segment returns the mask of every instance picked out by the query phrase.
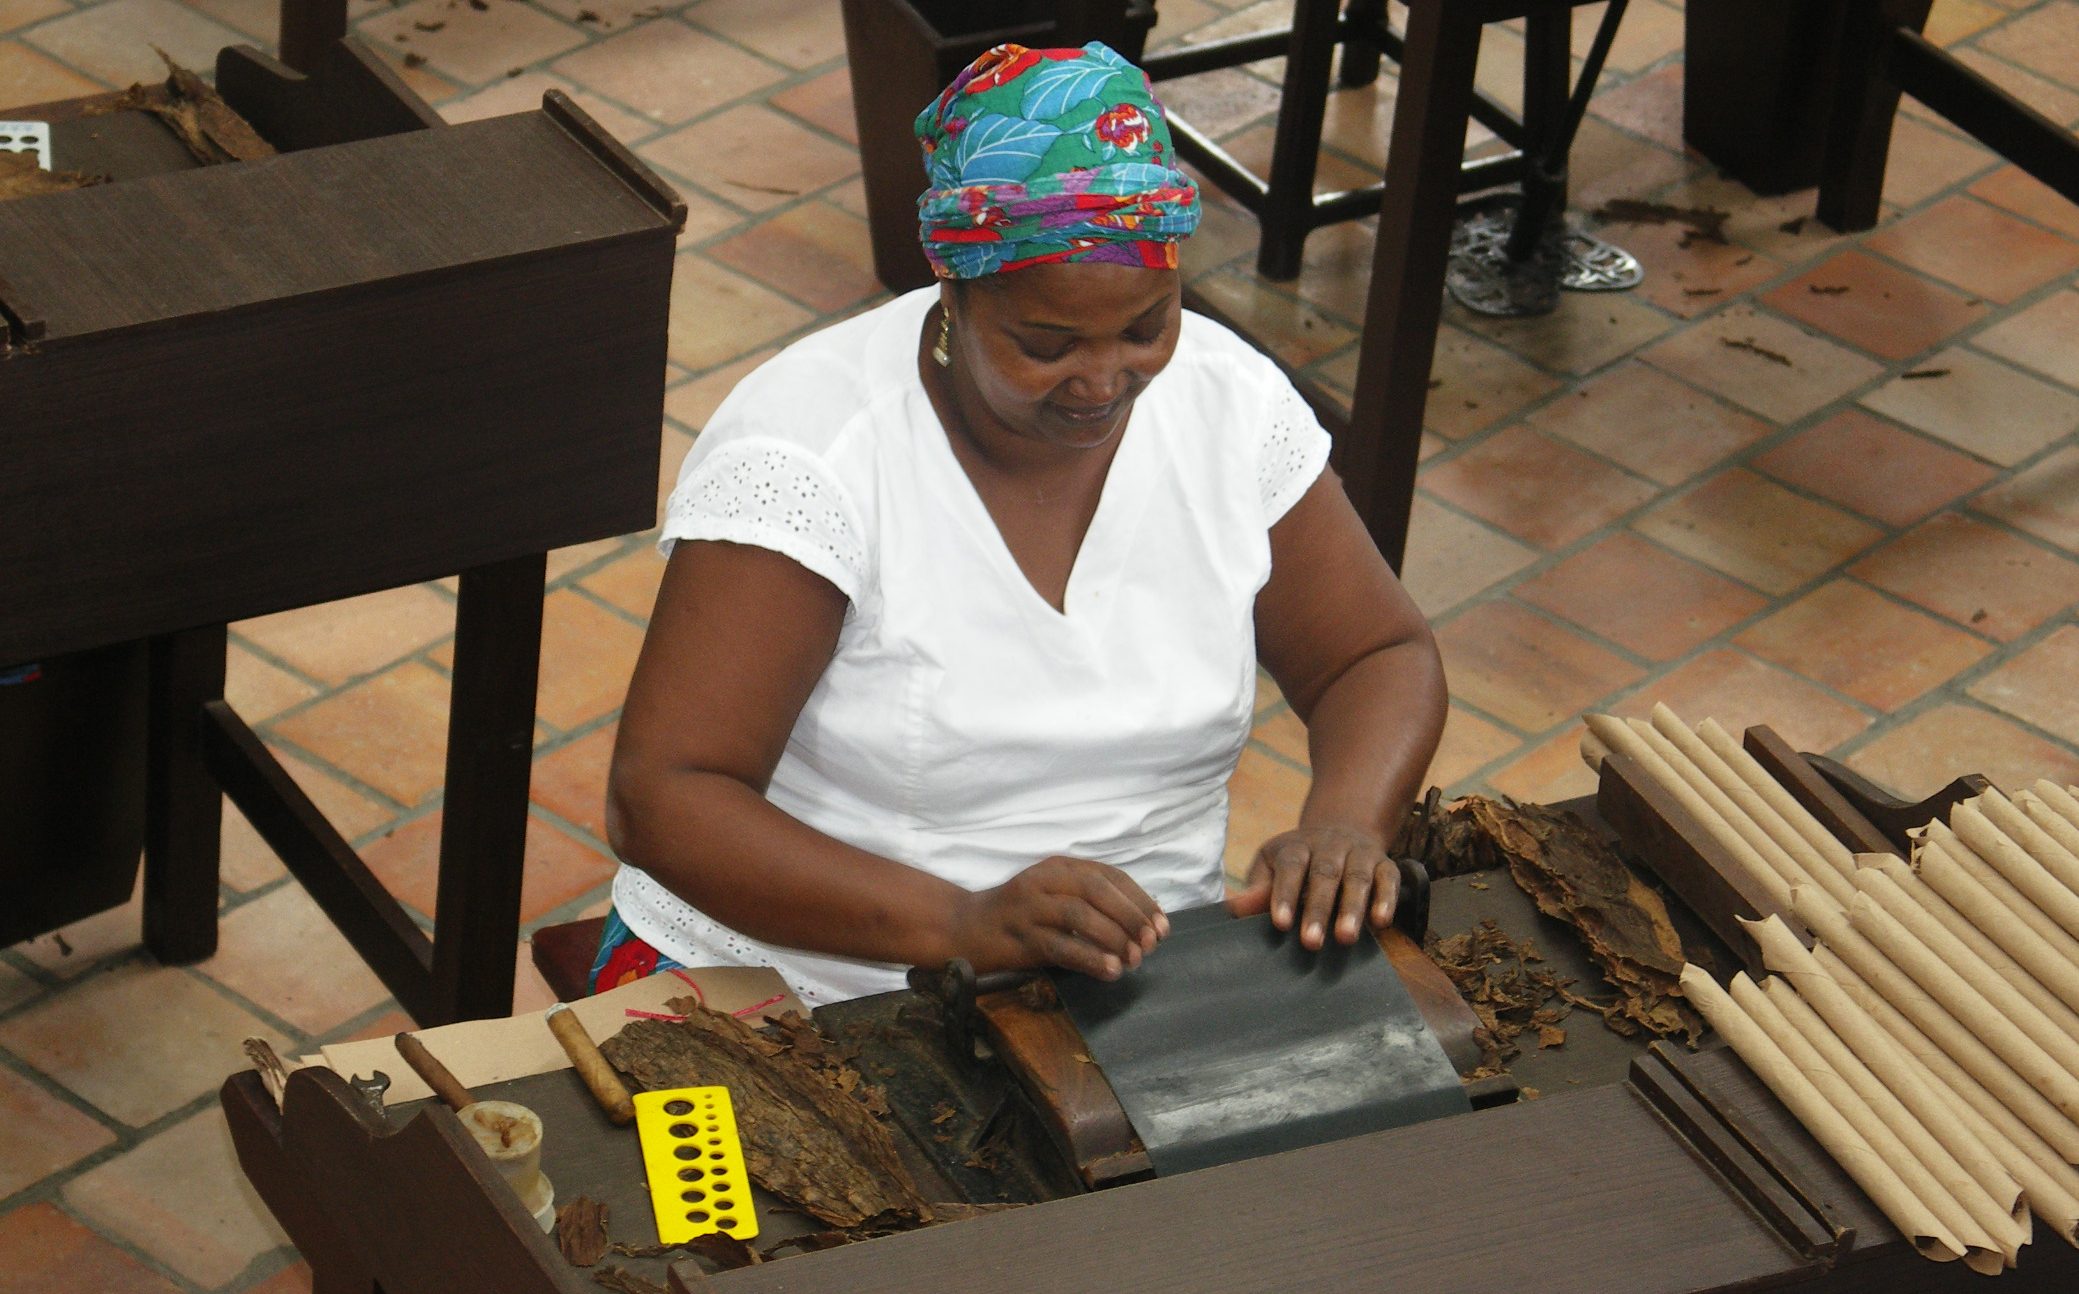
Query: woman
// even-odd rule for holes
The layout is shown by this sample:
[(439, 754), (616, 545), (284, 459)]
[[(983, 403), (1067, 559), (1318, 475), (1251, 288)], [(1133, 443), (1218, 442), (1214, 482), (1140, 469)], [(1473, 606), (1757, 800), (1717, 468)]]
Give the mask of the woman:
[(619, 731), (609, 787), (608, 832), (624, 863), (594, 980), (601, 989), (669, 964), (771, 964), (812, 1004), (900, 986), (899, 967), (965, 958), (981, 971), (1056, 965), (1112, 979), (1155, 951), (1172, 910), (1219, 900), (1228, 781), (1251, 724), (1258, 656), (1308, 726), (1314, 781), (1298, 826), (1262, 844), (1232, 910), (1262, 912), (1315, 948), (1389, 921), (1398, 878), (1381, 845), (1416, 790), (1441, 726), (1445, 689), (1431, 636), (1325, 467), (1328, 438), (1276, 367), (1226, 330), (1181, 310), (1176, 244), (1197, 224), (1197, 191), (1171, 164), (1169, 133), (1143, 74), (1101, 44), (1078, 50), (990, 50), (917, 119), (933, 187), (920, 200), (924, 244), (941, 282), (806, 338), (743, 379), (689, 454), (661, 532), (670, 559)]

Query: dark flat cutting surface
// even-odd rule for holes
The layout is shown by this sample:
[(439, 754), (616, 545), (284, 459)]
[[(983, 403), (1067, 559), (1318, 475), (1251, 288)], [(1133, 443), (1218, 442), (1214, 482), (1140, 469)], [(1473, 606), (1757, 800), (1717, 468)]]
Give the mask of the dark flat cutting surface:
[(1381, 949), (1370, 939), (1308, 953), (1293, 936), (1276, 932), (1267, 916), (1229, 920), (1217, 906), (1174, 917), (1171, 936), (1139, 969), (1110, 984), (1070, 973), (1054, 977), (1061, 998), (1162, 1176), (1468, 1112), (1470, 1107), (1458, 1078)]

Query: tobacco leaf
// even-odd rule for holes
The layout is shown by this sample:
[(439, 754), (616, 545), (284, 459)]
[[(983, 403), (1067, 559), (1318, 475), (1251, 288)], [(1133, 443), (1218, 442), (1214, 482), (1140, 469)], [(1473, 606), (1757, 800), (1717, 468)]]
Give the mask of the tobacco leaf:
[(167, 80), (156, 85), (135, 84), (99, 111), (136, 110), (152, 114), (170, 129), (198, 162), (206, 166), (273, 156), (277, 151), (201, 77), (177, 63), (165, 50), (154, 47), (170, 71)]
[(0, 151), (0, 201), (66, 191), (107, 183), (107, 177), (68, 171), (45, 171), (39, 168), (36, 154)]
[(605, 1203), (585, 1196), (579, 1196), (556, 1209), (556, 1239), (564, 1258), (573, 1265), (581, 1268), (594, 1266), (608, 1251), (609, 1240), (607, 1230), (608, 1208)]
[(1686, 958), (1661, 897), (1644, 883), (1574, 814), (1534, 804), (1512, 805), (1476, 796), (1460, 801), (1453, 811), (1462, 810), (1507, 862), (1511, 876), (1545, 913), (1579, 930), (1588, 951), (1621, 996), (1614, 1008), (1605, 1009), (1605, 1020), (1624, 1019), (1661, 1037), (1683, 1034), (1692, 1046), (1702, 1034), (1702, 1019), (1680, 996), (1679, 977)]
[(743, 1240), (725, 1233), (715, 1232), (693, 1238), (683, 1245), (686, 1250), (715, 1264), (718, 1270), (726, 1271), (763, 1263), (766, 1256), (753, 1249)]
[(868, 1224), (914, 1226), (932, 1214), (900, 1160), (891, 1136), (875, 1115), (886, 1110), (885, 1096), (860, 1079), (844, 1053), (793, 1012), (772, 1024), (771, 1037), (688, 996), (670, 1002), (667, 1009), (685, 1017), (681, 1022), (635, 1019), (601, 1046), (608, 1059), (644, 1091), (717, 1084), (729, 1087), (747, 1167), (754, 1181), (772, 1194), (836, 1228), (853, 1229)]

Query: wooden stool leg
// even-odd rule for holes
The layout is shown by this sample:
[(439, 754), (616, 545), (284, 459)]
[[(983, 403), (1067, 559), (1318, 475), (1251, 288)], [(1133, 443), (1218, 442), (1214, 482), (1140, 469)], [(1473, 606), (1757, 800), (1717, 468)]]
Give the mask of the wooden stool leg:
[(1382, 552), (1397, 570), (1403, 556), (1459, 179), (1481, 29), (1477, 16), (1455, 0), (1413, 0), (1386, 171), (1384, 194), (1350, 424), (1336, 446), (1336, 462), (1352, 501)]
[(279, 13), (278, 43), (280, 62), (305, 74), (314, 72), (323, 52), (347, 34), (347, 0), (282, 0)]
[(143, 941), (161, 962), (179, 964), (203, 960), (216, 950), (221, 792), (206, 766), (202, 740), (204, 702), (222, 698), (226, 671), (227, 630), (219, 624), (157, 637), (150, 641), (146, 832), (143, 905)]
[(1312, 226), (1313, 190), (1330, 77), (1337, 40), (1339, 18), (1337, 0), (1298, 0), (1295, 6), (1285, 79), (1276, 127), (1269, 180), (1260, 219), (1259, 273), (1272, 280), (1290, 280), (1298, 275), (1305, 239)]
[(432, 1017), (419, 1020), (426, 1025), (505, 1015), (511, 1011), (521, 896), (546, 557), (534, 554), (463, 572), (459, 594), (432, 970)]
[(1385, 0), (1350, 0), (1344, 13), (1353, 33), (1345, 42), (1338, 78), (1339, 84), (1347, 88), (1361, 87), (1375, 82), (1380, 72), (1383, 51), (1380, 42), (1359, 34), (1384, 25), (1387, 19), (1387, 6)]
[(1843, 25), (1835, 87), (1817, 205), (1817, 217), (1834, 230), (1845, 233), (1871, 229), (1878, 221), (1887, 158), (1900, 91), (1884, 72), (1893, 31), (1900, 26), (1923, 28), (1933, 0), (1851, 0)]

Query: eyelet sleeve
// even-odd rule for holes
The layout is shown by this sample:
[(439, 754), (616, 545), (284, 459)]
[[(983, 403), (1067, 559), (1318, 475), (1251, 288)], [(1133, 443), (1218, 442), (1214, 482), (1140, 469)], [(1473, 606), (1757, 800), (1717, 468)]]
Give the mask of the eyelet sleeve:
[(856, 605), (869, 577), (867, 551), (855, 507), (843, 486), (821, 458), (801, 446), (771, 437), (749, 436), (724, 443), (691, 468), (669, 498), (659, 546), (668, 555), (674, 543), (682, 539), (725, 541), (753, 545), (780, 553), (832, 583)]
[(1282, 374), (1272, 373), (1276, 380), (1262, 421), (1257, 472), (1266, 526), (1274, 525), (1320, 476), (1329, 459), (1330, 439), (1306, 401)]

